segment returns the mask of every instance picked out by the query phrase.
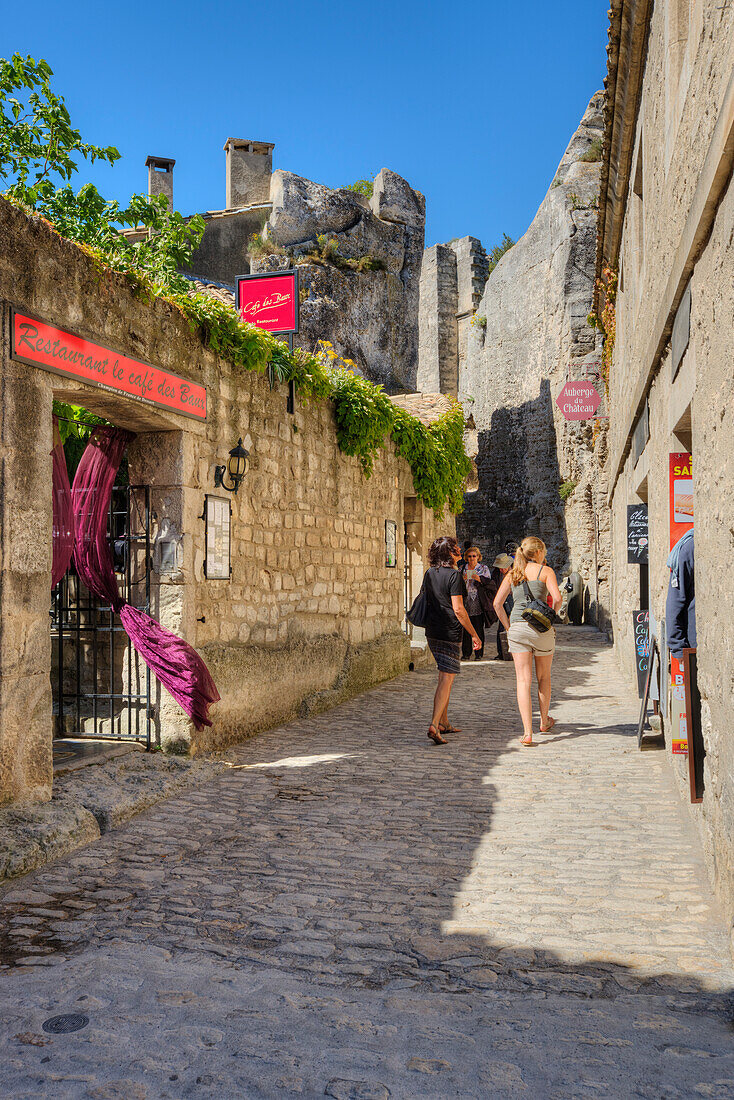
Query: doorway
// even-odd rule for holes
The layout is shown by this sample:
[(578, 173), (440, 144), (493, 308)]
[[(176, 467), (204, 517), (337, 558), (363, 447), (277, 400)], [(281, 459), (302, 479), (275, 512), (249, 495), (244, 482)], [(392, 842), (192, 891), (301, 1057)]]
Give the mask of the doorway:
[[(85, 587), (77, 575), (73, 564), (53, 591), (51, 613), (53, 712), (54, 738), (87, 739), (141, 742), (149, 750), (151, 746), (151, 672), (133, 647), (117, 615)], [(121, 594), (127, 603), (149, 613), (151, 604), (151, 520), (150, 487), (138, 485), (116, 485), (113, 489), (108, 518), (108, 534), (114, 567)]]

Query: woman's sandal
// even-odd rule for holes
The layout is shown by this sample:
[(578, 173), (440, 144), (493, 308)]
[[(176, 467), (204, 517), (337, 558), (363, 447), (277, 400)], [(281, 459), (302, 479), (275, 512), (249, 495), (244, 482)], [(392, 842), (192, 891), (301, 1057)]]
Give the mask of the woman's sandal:
[(548, 720), (550, 724), (547, 729), (543, 729), (540, 725), (540, 732), (544, 734), (550, 733), (555, 725), (555, 719), (549, 716)]
[(436, 726), (432, 723), (429, 727), (427, 734), (428, 738), (436, 744), (445, 744), (448, 742), (441, 735), (440, 731), (436, 729)]
[(457, 728), (450, 724), (444, 725), (440, 723), (438, 727), (441, 734), (446, 733), (454, 734), (462, 732), (462, 728)]
[(534, 747), (535, 743), (532, 739), (532, 737), (529, 741), (525, 735), (520, 742), (521, 746), (526, 747)]

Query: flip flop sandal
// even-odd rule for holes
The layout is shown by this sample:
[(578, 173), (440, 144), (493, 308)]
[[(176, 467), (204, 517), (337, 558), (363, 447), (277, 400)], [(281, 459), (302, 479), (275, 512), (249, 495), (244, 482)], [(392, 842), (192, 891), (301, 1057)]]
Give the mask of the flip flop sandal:
[(427, 738), (437, 745), (449, 743), (442, 737), (440, 732), (436, 730), (436, 726), (431, 723), (427, 732)]

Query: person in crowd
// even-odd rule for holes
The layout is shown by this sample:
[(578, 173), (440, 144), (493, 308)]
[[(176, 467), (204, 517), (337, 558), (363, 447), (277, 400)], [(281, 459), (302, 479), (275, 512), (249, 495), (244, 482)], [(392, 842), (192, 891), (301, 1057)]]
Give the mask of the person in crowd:
[[(492, 578), (498, 591), (504, 577), (513, 566), (513, 558), (507, 553), (501, 553), (495, 557), (491, 572)], [(508, 650), (506, 630), (502, 622), (498, 619), (496, 642), (497, 646), (497, 655), (492, 659), (511, 662), (512, 658)], [(512, 607), (512, 599), (509, 595), (505, 602), (505, 610), (509, 618)]]
[(667, 563), (670, 573), (668, 590), (666, 600), (666, 637), (668, 649), (673, 656), (680, 657), (684, 648), (696, 648), (697, 642), (695, 607), (695, 566), (693, 529), (689, 529), (671, 550)]
[[(464, 564), (461, 570), (466, 588), (465, 608), (475, 629), (481, 640), (481, 647), (475, 651), (475, 660), (481, 660), (483, 656), (485, 637), (485, 624), (490, 627), (496, 620), (492, 602), (499, 586), (493, 581), (489, 568), (482, 564), (481, 551), (475, 546), (471, 546), (464, 551)], [(467, 630), (463, 630), (462, 647), (462, 660), (471, 660), (473, 639)]]
[(480, 649), (481, 641), (464, 606), (466, 587), (457, 566), (462, 553), (456, 539), (445, 535), (433, 541), (428, 553), (429, 567), (424, 576), (423, 587), (426, 600), (425, 630), (427, 643), (438, 667), (438, 683), (435, 694), (432, 719), (427, 735), (435, 744), (446, 744), (443, 732), (456, 733), (461, 732), (449, 723), (448, 708), (454, 678), (460, 671), (462, 628), (470, 634), (475, 649)]
[[(548, 734), (555, 724), (549, 713), (551, 694), (551, 668), (555, 644), (555, 632), (554, 627), (542, 634), (522, 618), (522, 613), (533, 598), (545, 602), (550, 593), (556, 613), (561, 605), (562, 599), (555, 574), (546, 563), (546, 546), (540, 538), (529, 536), (524, 539), (516, 551), (512, 569), (504, 578), (494, 601), (495, 611), (507, 630), (509, 647), (515, 666), (518, 704), (524, 730), (521, 745), (533, 746), (533, 713), (531, 693), (533, 660), (536, 668), (540, 714), (540, 732)], [(512, 610), (509, 620), (503, 604), (511, 592), (512, 598)], [(526, 582), (530, 592), (529, 599), (524, 586)]]

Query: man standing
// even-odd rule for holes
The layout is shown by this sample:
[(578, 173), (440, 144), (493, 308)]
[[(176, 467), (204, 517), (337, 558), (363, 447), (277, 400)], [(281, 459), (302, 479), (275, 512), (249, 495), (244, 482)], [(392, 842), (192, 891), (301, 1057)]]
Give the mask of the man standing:
[[(492, 568), (492, 578), (496, 584), (496, 591), (500, 586), (504, 575), (512, 568), (513, 560), (508, 553), (502, 553), (495, 557)], [(506, 632), (501, 622), (498, 622), (497, 639), (497, 655), (494, 660), (512, 661), (509, 651)], [(509, 617), (512, 601), (510, 596), (505, 604), (505, 609)]]

